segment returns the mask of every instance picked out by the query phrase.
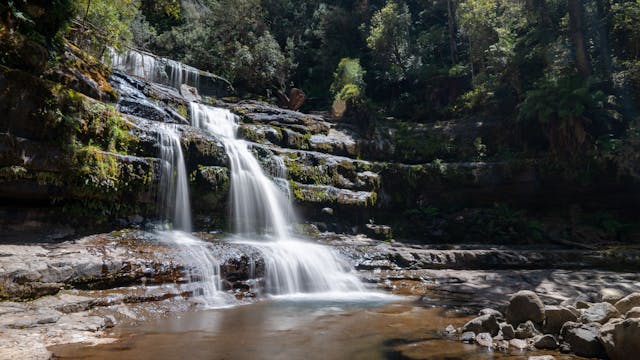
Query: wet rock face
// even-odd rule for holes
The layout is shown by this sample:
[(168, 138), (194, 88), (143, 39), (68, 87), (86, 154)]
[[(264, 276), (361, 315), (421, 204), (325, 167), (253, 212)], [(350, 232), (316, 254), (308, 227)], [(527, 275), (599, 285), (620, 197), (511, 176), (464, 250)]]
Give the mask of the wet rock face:
[(544, 305), (536, 293), (531, 291), (523, 290), (513, 295), (510, 300), (506, 313), (507, 322), (514, 325), (518, 325), (527, 321), (531, 321), (541, 325), (545, 318)]

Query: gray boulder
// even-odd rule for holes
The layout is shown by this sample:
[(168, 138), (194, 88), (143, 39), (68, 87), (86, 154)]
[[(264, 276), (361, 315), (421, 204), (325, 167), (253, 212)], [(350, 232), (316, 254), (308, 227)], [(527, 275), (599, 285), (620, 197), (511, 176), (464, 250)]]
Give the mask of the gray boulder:
[(558, 348), (558, 343), (556, 339), (553, 335), (547, 334), (548, 335), (537, 336), (534, 340), (534, 346), (539, 349), (543, 349), (554, 350)]
[(490, 314), (486, 314), (473, 319), (466, 323), (462, 328), (462, 332), (470, 332), (479, 333), (486, 332), (491, 334), (491, 336), (496, 336), (500, 329), (499, 325), (495, 317)]
[(620, 316), (620, 314), (614, 306), (607, 302), (603, 302), (601, 303), (597, 303), (592, 305), (581, 314), (580, 321), (584, 323), (590, 323), (594, 322), (598, 323), (603, 324), (609, 321), (609, 319)]
[(626, 319), (627, 320), (618, 319), (614, 319), (601, 327), (598, 338), (603, 345), (607, 355), (611, 360), (628, 360), (637, 359), (640, 354), (640, 319), (636, 318)]
[(544, 305), (536, 293), (530, 291), (524, 290), (518, 292), (511, 297), (506, 313), (506, 319), (508, 323), (515, 325), (523, 323), (529, 320), (537, 323), (542, 324), (545, 318)]
[(546, 317), (543, 328), (543, 332), (546, 334), (552, 334), (556, 335), (559, 334), (562, 327), (565, 323), (570, 321), (574, 322), (577, 321), (577, 315), (568, 308), (560, 306), (545, 306), (545, 317)]
[(626, 313), (634, 307), (639, 307), (640, 305), (640, 293), (636, 292), (629, 295), (623, 298), (617, 302), (616, 301), (615, 306), (620, 313), (624, 314)]
[(601, 325), (598, 323), (583, 324), (575, 322), (568, 322), (561, 328), (561, 335), (564, 341), (570, 345), (572, 352), (579, 356), (588, 357), (603, 357), (605, 350), (598, 337), (599, 335)]

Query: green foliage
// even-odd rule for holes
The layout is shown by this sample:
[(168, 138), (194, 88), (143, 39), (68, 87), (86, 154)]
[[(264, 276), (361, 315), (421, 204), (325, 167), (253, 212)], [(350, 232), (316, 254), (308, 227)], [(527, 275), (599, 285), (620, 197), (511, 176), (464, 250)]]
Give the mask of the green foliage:
[(620, 51), (628, 58), (636, 59), (640, 59), (640, 29), (638, 25), (640, 22), (640, 0), (632, 0), (630, 1), (615, 1), (611, 6), (611, 10), (613, 15), (612, 24), (614, 39), (618, 46)]
[(140, 4), (140, 0), (76, 0), (76, 10), (81, 22), (86, 22), (92, 25), (92, 29), (88, 30), (84, 30), (80, 36), (83, 37), (82, 43), (99, 44), (98, 48), (105, 45), (109, 45), (119, 49), (129, 44), (133, 37), (132, 32), (130, 28), (138, 15)]
[(360, 64), (360, 59), (342, 58), (334, 74), (334, 79), (330, 89), (333, 95), (335, 100), (342, 100), (351, 103), (358, 103), (364, 98), (364, 77), (365, 73)]
[(384, 80), (399, 81), (404, 79), (414, 59), (410, 54), (409, 43), (409, 32), (411, 24), (411, 15), (408, 7), (405, 3), (399, 4), (393, 0), (389, 0), (383, 8), (372, 15), (371, 22), (371, 26), (366, 40), (368, 48), (372, 50), (375, 58), (382, 64), (383, 69), (381, 76)]
[(592, 108), (601, 107), (604, 100), (604, 93), (601, 91), (591, 92), (589, 88), (589, 83), (577, 76), (564, 76), (562, 77), (549, 77), (537, 83), (533, 89), (527, 92), (526, 96), (519, 110), (519, 118), (522, 120), (536, 120), (542, 123), (557, 121), (565, 122), (570, 118), (582, 117), (588, 109)]

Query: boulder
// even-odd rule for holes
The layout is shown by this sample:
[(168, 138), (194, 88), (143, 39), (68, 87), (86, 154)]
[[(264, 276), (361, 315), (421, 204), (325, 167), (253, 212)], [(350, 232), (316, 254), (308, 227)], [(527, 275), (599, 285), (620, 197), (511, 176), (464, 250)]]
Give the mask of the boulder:
[(488, 333), (484, 332), (486, 333), (482, 333), (478, 334), (475, 338), (475, 341), (480, 345), (484, 347), (492, 348), (493, 346), (493, 340), (492, 336)]
[(634, 307), (639, 307), (640, 305), (640, 293), (636, 292), (629, 295), (623, 298), (622, 299), (615, 303), (615, 306), (619, 312), (623, 314), (626, 313)]
[(473, 332), (478, 333), (487, 332), (492, 336), (496, 336), (500, 329), (499, 325), (496, 319), (493, 315), (483, 315), (478, 317), (471, 320), (464, 325), (462, 329), (463, 332)]
[(607, 302), (603, 302), (601, 303), (597, 303), (592, 305), (581, 314), (580, 321), (584, 323), (590, 323), (594, 322), (602, 324), (606, 323), (609, 319), (620, 316), (620, 314), (614, 306)]
[(529, 355), (528, 360), (555, 360), (555, 357), (551, 355), (542, 355), (540, 356), (530, 356)]
[(634, 307), (625, 314), (625, 318), (629, 319), (630, 318), (640, 318), (640, 307)]
[(588, 357), (602, 357), (605, 353), (603, 345), (600, 342), (598, 338), (601, 325), (598, 323), (583, 324), (575, 322), (568, 322), (561, 328), (561, 335), (565, 342), (569, 344), (572, 352), (579, 356)]
[(537, 336), (534, 340), (534, 346), (539, 349), (544, 349), (553, 350), (557, 349), (558, 345), (558, 343), (556, 339), (553, 335), (547, 334), (548, 335)]
[(512, 325), (506, 323), (502, 323), (501, 325), (500, 323), (500, 332), (502, 333), (502, 337), (506, 340), (510, 340), (514, 338), (515, 338), (515, 331)]
[(531, 338), (535, 336), (540, 334), (540, 333), (536, 328), (533, 322), (531, 321), (526, 321), (525, 323), (521, 323), (517, 328), (515, 331), (515, 337), (519, 339), (524, 339)]
[(294, 110), (296, 111), (300, 109), (304, 103), (306, 99), (306, 95), (301, 89), (297, 88), (292, 88), (290, 94), (289, 101), (288, 105), (289, 109)]
[(546, 334), (552, 334), (556, 335), (559, 334), (562, 327), (565, 323), (570, 321), (573, 322), (577, 321), (577, 315), (569, 309), (565, 307), (559, 306), (545, 306), (545, 320), (543, 328), (543, 332)]
[(518, 325), (529, 320), (534, 322), (542, 324), (545, 318), (544, 305), (536, 293), (525, 290), (518, 292), (511, 297), (506, 313), (506, 318), (507, 322), (513, 325)]
[(613, 360), (626, 360), (637, 359), (640, 352), (640, 319), (636, 318), (626, 319), (627, 320), (618, 319), (614, 319), (601, 327), (598, 337), (604, 348), (608, 357)]

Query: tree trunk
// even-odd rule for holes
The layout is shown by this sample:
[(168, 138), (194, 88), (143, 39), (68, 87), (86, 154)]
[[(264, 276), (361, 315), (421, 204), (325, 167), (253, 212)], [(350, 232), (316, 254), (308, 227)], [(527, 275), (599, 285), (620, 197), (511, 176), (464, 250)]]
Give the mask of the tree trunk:
[(456, 42), (456, 27), (455, 16), (454, 14), (452, 0), (447, 0), (448, 23), (449, 37), (450, 49), (450, 53), (452, 65), (454, 65), (458, 63), (457, 47)]
[(575, 64), (579, 74), (584, 77), (591, 75), (591, 67), (585, 41), (584, 30), (583, 11), (582, 2), (579, 0), (567, 0), (569, 16), (569, 25), (570, 39), (572, 43), (574, 52)]

